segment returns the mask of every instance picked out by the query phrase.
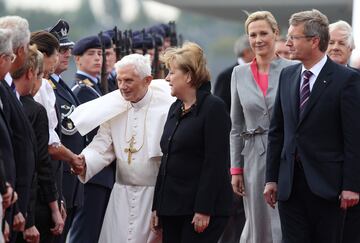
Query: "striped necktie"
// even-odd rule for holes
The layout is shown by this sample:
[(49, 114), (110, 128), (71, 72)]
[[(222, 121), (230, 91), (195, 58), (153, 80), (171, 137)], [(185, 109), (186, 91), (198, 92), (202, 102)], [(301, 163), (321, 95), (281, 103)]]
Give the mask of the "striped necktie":
[(313, 74), (311, 71), (305, 70), (303, 74), (303, 82), (300, 89), (300, 103), (299, 108), (300, 116), (301, 116), (304, 110), (306, 104), (310, 96), (310, 84), (309, 82), (310, 78)]

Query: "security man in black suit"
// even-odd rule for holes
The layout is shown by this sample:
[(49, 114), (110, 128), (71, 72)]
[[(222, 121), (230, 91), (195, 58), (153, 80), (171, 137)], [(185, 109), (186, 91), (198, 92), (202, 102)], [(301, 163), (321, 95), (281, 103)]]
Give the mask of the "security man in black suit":
[(328, 18), (317, 10), (294, 13), (289, 20), (290, 26), (288, 30), (287, 45), (290, 49), (291, 57), (302, 62), (285, 68), (280, 73), (278, 91), (273, 110), (272, 118), (268, 136), (268, 147), (266, 171), (266, 184), (264, 192), (267, 203), (273, 207), (278, 200), (279, 211), (284, 243), (308, 242), (325, 243), (336, 243), (341, 242), (342, 233), (344, 222), (344, 211), (358, 204), (360, 188), (360, 152), (359, 148), (360, 126), (360, 75), (356, 72), (334, 62), (325, 55), (329, 40)]
[[(49, 81), (54, 91), (56, 98), (56, 107), (58, 111), (58, 119), (59, 121), (57, 131), (63, 145), (74, 153), (76, 154), (80, 153), (85, 146), (85, 138), (80, 135), (72, 122), (68, 117), (76, 107), (80, 104), (76, 97), (60, 75), (63, 72), (68, 69), (69, 60), (71, 56), (71, 51), (75, 43), (68, 39), (69, 25), (65, 20), (59, 20), (55, 26), (48, 28), (48, 31), (58, 38), (60, 44), (59, 55), (59, 62), (54, 74), (51, 75)], [(63, 233), (55, 242), (64, 243), (68, 233), (73, 223), (74, 216), (83, 204), (83, 186), (77, 178), (76, 176), (71, 173), (71, 169), (69, 165), (60, 161), (54, 161), (56, 173), (58, 176), (58, 180), (62, 185), (63, 204), (61, 206), (66, 208), (67, 216)]]
[[(73, 227), (71, 230), (69, 243), (97, 243), (101, 229), (103, 220), (112, 188), (115, 180), (115, 173), (114, 162), (95, 176), (87, 183), (84, 186), (84, 205), (75, 217)], [(100, 73), (102, 64), (102, 55), (101, 44), (98, 36), (90, 36), (82, 39), (75, 43), (73, 50), (77, 67), (76, 78), (76, 83), (72, 90), (75, 95), (81, 103), (85, 103), (89, 101), (97, 98), (102, 95), (100, 83), (98, 77)], [(104, 34), (101, 39), (105, 49), (112, 48), (111, 38)], [(90, 143), (97, 132), (97, 128), (86, 135), (88, 145)]]

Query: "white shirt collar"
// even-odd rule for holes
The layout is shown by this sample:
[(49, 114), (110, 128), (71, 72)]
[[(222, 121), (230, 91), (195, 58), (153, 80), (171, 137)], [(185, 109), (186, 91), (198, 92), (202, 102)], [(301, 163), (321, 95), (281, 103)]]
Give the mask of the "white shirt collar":
[(238, 64), (240, 65), (244, 65), (245, 63), (245, 62), (240, 56), (237, 60)]
[[(10, 74), (11, 73), (7, 73), (4, 78), (4, 79), (10, 87), (11, 87), (11, 86), (13, 82), (13, 80)], [(18, 100), (20, 101), (20, 95), (15, 88), (15, 93)]]
[(59, 82), (60, 78), (60, 76), (54, 73), (50, 75), (56, 82)]
[(139, 101), (135, 103), (131, 102), (130, 102), (132, 107), (136, 109), (142, 109), (140, 108), (147, 106), (145, 105), (149, 104), (152, 96), (152, 92), (148, 87), (148, 90), (143, 98)]
[[(311, 71), (313, 75), (314, 77), (315, 75), (315, 79), (316, 79), (326, 62), (327, 60), (327, 55), (324, 55), (322, 59), (317, 63), (310, 68), (309, 71)], [(301, 74), (303, 75), (304, 71), (307, 70), (304, 66), (303, 64), (302, 66), (302, 70)]]
[[(317, 78), (322, 69), (325, 64), (327, 60), (327, 55), (324, 55), (322, 59), (317, 63), (310, 68), (309, 71), (311, 71), (313, 75), (310, 77), (309, 84), (310, 91), (312, 91), (312, 89)], [(300, 88), (303, 82), (303, 79), (304, 71), (307, 70), (304, 66), (303, 64), (302, 66), (301, 77), (301, 81), (300, 86)]]

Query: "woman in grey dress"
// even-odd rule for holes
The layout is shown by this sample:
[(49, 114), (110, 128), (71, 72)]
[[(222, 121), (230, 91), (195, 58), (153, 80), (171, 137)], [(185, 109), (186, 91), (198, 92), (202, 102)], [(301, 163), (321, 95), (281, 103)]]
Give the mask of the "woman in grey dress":
[(266, 11), (260, 11), (250, 14), (245, 23), (245, 28), (249, 38), (250, 45), (255, 54), (255, 58), (251, 63), (244, 65), (235, 67), (232, 74), (231, 87), (232, 102), (231, 109), (232, 126), (231, 135), (231, 164), (232, 184), (234, 192), (243, 196), (246, 220), (240, 241), (242, 243), (280, 243), (282, 238), (279, 217), (277, 208), (273, 209), (267, 205), (263, 197), (263, 192), (265, 175), (267, 134), (270, 122), (270, 119), (278, 85), (278, 80), (282, 68), (294, 63), (290, 61), (279, 57), (275, 53), (275, 42), (278, 37), (279, 30), (276, 20), (270, 12)]

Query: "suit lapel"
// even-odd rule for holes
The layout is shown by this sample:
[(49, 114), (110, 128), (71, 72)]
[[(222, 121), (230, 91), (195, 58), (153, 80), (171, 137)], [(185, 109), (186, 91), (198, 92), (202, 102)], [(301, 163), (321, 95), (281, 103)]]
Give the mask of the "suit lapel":
[(295, 72), (293, 72), (289, 79), (290, 87), (290, 102), (291, 108), (293, 115), (294, 119), (296, 122), (297, 123), (299, 119), (299, 94), (301, 75), (301, 68), (302, 68), (301, 64), (299, 64), (296, 69)]
[(299, 125), (301, 124), (301, 123), (306, 117), (312, 109), (318, 100), (321, 96), (321, 95), (326, 88), (331, 82), (332, 66), (333, 64), (329, 57), (327, 61), (322, 69), (319, 74), (319, 75), (316, 80), (313, 87), (308, 101), (301, 117), (300, 116)]

